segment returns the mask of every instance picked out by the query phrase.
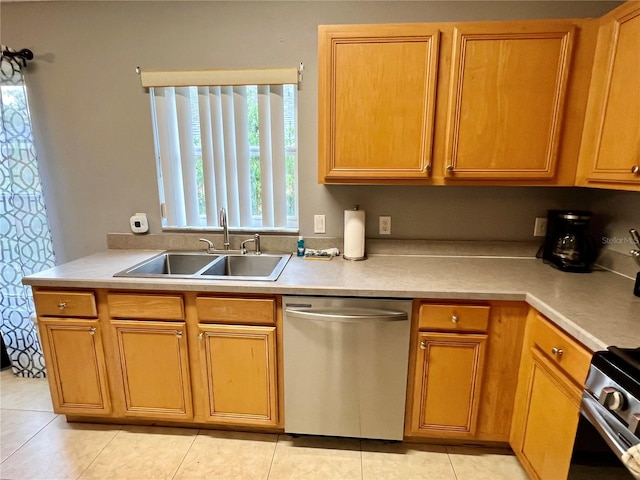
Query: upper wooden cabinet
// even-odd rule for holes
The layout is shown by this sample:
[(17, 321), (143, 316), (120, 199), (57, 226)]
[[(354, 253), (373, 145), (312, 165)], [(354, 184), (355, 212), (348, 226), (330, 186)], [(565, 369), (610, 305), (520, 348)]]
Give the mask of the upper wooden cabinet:
[(597, 187), (623, 189), (640, 191), (640, 2), (629, 2), (602, 17), (598, 37), (582, 143), (580, 153), (580, 160), (576, 184)]
[(575, 32), (575, 25), (569, 21), (531, 21), (459, 24), (454, 28), (450, 87), (448, 101), (445, 164), (445, 176), (450, 179), (551, 179), (555, 174)]
[(597, 28), (595, 21), (579, 20), (529, 20), (500, 22), (319, 26), (319, 183), (497, 184), (534, 185), (574, 185)]
[(371, 179), (425, 179), (430, 175), (439, 41), (439, 29), (430, 24), (389, 24), (385, 25), (344, 25), (319, 27), (319, 179), (321, 183), (336, 181), (346, 182)]

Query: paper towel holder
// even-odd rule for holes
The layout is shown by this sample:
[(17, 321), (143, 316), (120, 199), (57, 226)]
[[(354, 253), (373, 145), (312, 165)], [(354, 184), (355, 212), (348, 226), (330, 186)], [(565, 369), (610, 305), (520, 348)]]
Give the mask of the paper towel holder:
[[(355, 256), (347, 255), (347, 249), (346, 244), (343, 250), (343, 258), (347, 260), (353, 261), (357, 261), (366, 260), (367, 258), (364, 245), (365, 240), (364, 235), (364, 226), (363, 224), (362, 239), (362, 255)], [(345, 210), (345, 227), (346, 225), (346, 215), (348, 211), (360, 211), (360, 205), (356, 204), (353, 208), (349, 210)]]

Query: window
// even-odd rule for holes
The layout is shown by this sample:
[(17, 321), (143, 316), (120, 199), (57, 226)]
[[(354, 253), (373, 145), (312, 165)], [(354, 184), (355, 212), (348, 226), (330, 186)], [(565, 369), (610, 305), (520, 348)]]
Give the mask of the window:
[(183, 72), (141, 72), (143, 86), (149, 86), (163, 229), (205, 229), (219, 226), (219, 209), (225, 207), (229, 227), (237, 230), (246, 229), (268, 231), (298, 231), (297, 174), (297, 68), (254, 70), (222, 70)]

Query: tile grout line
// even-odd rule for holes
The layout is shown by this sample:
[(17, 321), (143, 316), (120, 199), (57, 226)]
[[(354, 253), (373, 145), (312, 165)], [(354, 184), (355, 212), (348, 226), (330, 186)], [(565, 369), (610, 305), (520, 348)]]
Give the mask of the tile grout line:
[(52, 410), (39, 410), (31, 409), (11, 408), (6, 408), (0, 407), (1, 412), (2, 411), (21, 411), (25, 412), (44, 413), (52, 413), (50, 414), (58, 415)]
[(117, 432), (105, 445), (96, 455), (92, 461), (87, 466), (79, 475), (76, 480), (79, 480), (89, 469), (95, 462), (97, 459), (114, 440), (123, 430), (122, 429), (122, 425), (118, 426), (120, 427), (117, 431)]
[(59, 415), (54, 413), (54, 417), (48, 422), (39, 429), (30, 437), (17, 448), (6, 458), (1, 462), (0, 461), (0, 465), (4, 463), (8, 460), (17, 452), (34, 438), (44, 429), (54, 421), (56, 420), (56, 419)]
[(183, 457), (171, 478), (174, 479), (179, 471), (187, 456), (189, 452), (193, 446), (197, 438), (202, 430), (198, 428), (196, 435), (194, 435), (193, 440), (189, 447), (186, 451)]
[(445, 446), (445, 450), (447, 454), (447, 457), (450, 463), (455, 479), (455, 480), (459, 480), (458, 477), (454, 464), (451, 458), (451, 455), (449, 451), (449, 447), (447, 446)]
[(364, 480), (364, 476), (363, 457), (363, 449), (362, 451), (363, 445), (363, 441), (361, 438), (359, 441), (360, 462), (361, 470), (361, 480)]
[(276, 440), (272, 457), (267, 474), (266, 480), (268, 480), (270, 476), (273, 464), (275, 457), (277, 447), (280, 440), (281, 435), (277, 434)]

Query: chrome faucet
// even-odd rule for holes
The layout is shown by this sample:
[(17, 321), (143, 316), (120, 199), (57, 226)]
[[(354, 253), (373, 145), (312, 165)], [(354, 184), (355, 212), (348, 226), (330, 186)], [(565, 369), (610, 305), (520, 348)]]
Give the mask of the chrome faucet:
[(224, 250), (229, 250), (230, 245), (228, 229), (227, 218), (226, 211), (224, 207), (222, 207), (219, 212), (219, 221), (220, 225), (223, 229), (223, 246)]
[(200, 238), (199, 240), (207, 244), (207, 252), (212, 254), (217, 253), (243, 253), (239, 250), (230, 250), (230, 244), (226, 211), (224, 207), (222, 207), (219, 212), (219, 221), (220, 225), (223, 229), (223, 249), (221, 250), (216, 249), (213, 243), (209, 240), (204, 238)]
[(231, 250), (230, 245), (226, 212), (224, 207), (219, 210), (219, 221), (220, 225), (223, 229), (223, 249), (221, 250), (216, 249), (213, 243), (210, 240), (203, 238), (198, 239), (207, 244), (207, 253), (213, 254), (218, 253), (235, 254), (239, 253), (243, 255), (247, 253), (246, 247), (246, 243), (254, 242), (254, 254), (258, 255), (262, 254), (260, 244), (260, 236), (258, 233), (254, 234), (254, 238), (248, 239), (242, 242), (240, 250)]
[(258, 255), (262, 254), (260, 247), (260, 236), (257, 232), (253, 238), (245, 240), (241, 243), (241, 252), (243, 255), (247, 253), (246, 246), (247, 243), (254, 242), (254, 255)]

